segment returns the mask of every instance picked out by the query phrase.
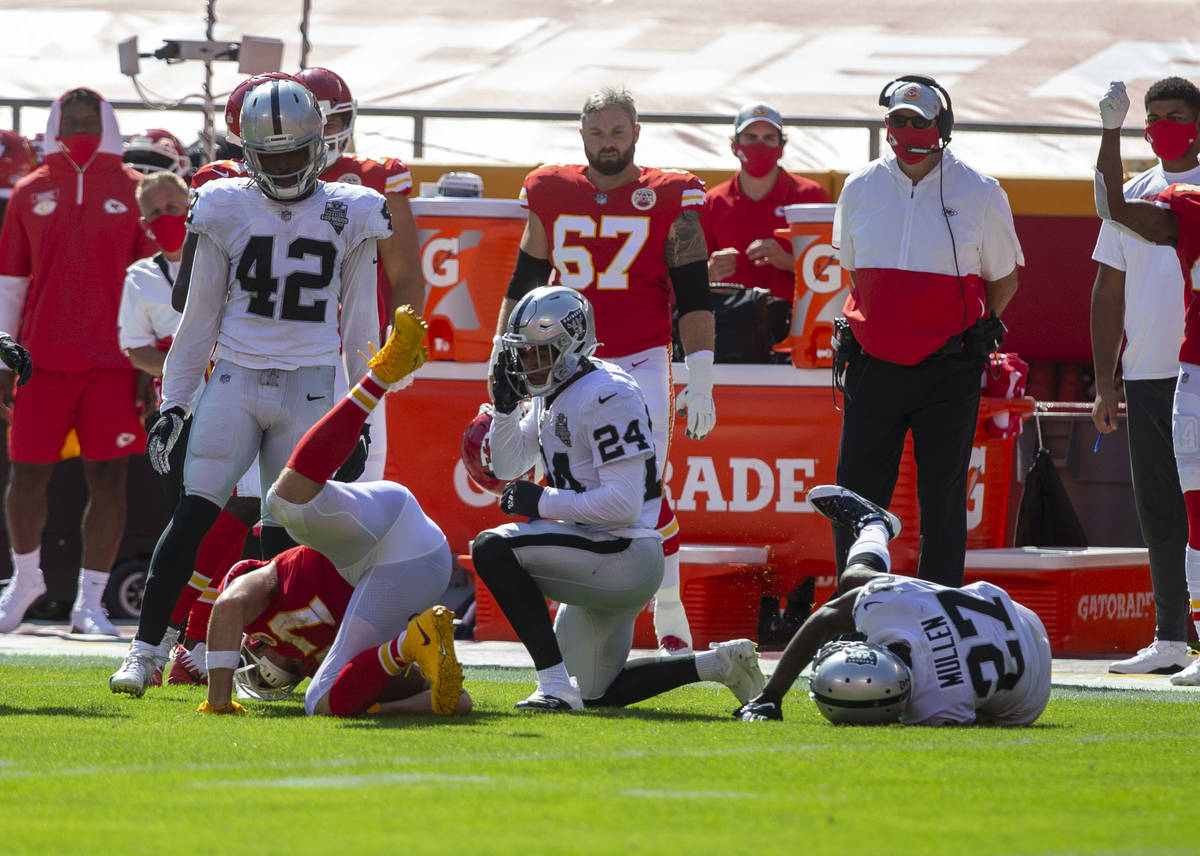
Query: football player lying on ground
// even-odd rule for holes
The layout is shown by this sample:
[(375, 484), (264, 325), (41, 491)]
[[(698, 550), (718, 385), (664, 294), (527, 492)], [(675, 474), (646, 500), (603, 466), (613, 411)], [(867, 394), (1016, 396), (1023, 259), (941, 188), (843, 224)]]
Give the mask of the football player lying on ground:
[[(804, 668), (814, 662), (809, 693), (825, 717), (836, 723), (865, 724), (896, 722), (925, 725), (961, 724), (1028, 725), (1039, 717), (1049, 700), (1051, 655), (1046, 632), (1038, 616), (991, 583), (977, 582), (958, 589), (889, 573), (888, 541), (902, 530), (899, 518), (845, 488), (828, 484), (811, 489), (807, 501), (818, 512), (857, 534), (834, 598), (811, 614), (789, 643), (763, 692), (732, 714), (743, 721), (782, 719), (781, 700)], [(832, 639), (854, 633), (856, 641)]]
[[(305, 710), (310, 715), (354, 716), (371, 711), (384, 712), (383, 702), (395, 699), (394, 679), (416, 664), (430, 684), (429, 704), (434, 714), (450, 715), (467, 703), (462, 698), (462, 673), (453, 646), (453, 612), (434, 603), (448, 586), (452, 562), (446, 538), (404, 486), (386, 481), (347, 484), (328, 480), (356, 447), (363, 424), (390, 387), (406, 378), (429, 357), (422, 341), (427, 328), (410, 306), (396, 310), (394, 328), (385, 346), (369, 360), (370, 370), (355, 387), (305, 434), (265, 499), (270, 509), (304, 550), (319, 552), (354, 591), (330, 591), (330, 601), (348, 595), (341, 622), (316, 612), (318, 600), (310, 600), (313, 615), (287, 611), (272, 629), (280, 637), (286, 636), (298, 652), (305, 652), (304, 640), (315, 648), (324, 629), (304, 625), (336, 624), (336, 633), (305, 694)], [(285, 553), (273, 562), (234, 581), (215, 605), (208, 632), (208, 697), (198, 710), (203, 713), (243, 713), (245, 709), (230, 697), (244, 627), (263, 617), (263, 610), (288, 596), (297, 561), (309, 568), (321, 564), (318, 557)], [(275, 659), (259, 659), (255, 678), (269, 686), (282, 682)]]
[[(721, 681), (744, 703), (764, 685), (752, 640), (726, 641), (698, 654), (628, 662), (636, 617), (661, 585), (664, 563), (659, 534), (655, 530), (663, 494), (644, 395), (630, 376), (617, 366), (591, 357), (597, 345), (591, 304), (579, 293), (567, 287), (538, 287), (523, 296), (513, 309), (491, 374), (495, 412), (490, 434), (491, 463), (498, 478), (513, 479), (531, 468), (540, 452), (550, 487), (519, 479), (507, 485), (499, 503), (506, 514), (535, 518), (529, 522), (511, 523), (480, 533), (471, 548), (477, 574), (486, 584), (534, 661), (539, 688), (516, 708), (550, 712), (576, 711), (585, 706), (624, 706), (700, 680)], [(550, 598), (561, 603), (553, 625), (544, 599)], [(517, 404), (529, 396), (533, 402), (525, 415)]]

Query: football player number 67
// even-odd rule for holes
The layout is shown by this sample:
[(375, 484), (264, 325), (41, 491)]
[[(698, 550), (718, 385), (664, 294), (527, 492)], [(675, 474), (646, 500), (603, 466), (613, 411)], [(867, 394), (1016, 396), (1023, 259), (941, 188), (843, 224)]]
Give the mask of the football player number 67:
[[(580, 290), (589, 286), (594, 280), (598, 289), (625, 289), (629, 288), (628, 271), (647, 240), (650, 231), (649, 218), (632, 216), (601, 216), (598, 230), (596, 220), (589, 216), (579, 215), (563, 215), (554, 220), (553, 257), (562, 285)], [(569, 236), (577, 235), (580, 239), (603, 238), (623, 238), (622, 243), (606, 270), (596, 274), (591, 252), (585, 246), (569, 243)]]

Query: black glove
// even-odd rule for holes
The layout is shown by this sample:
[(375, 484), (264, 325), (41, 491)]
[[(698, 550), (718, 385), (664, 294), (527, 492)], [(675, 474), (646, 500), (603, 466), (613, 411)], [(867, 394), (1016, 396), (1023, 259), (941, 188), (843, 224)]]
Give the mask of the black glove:
[(332, 480), (349, 483), (357, 480), (364, 473), (371, 441), (369, 424), (364, 424), (357, 442), (354, 448), (346, 460), (332, 476)]
[(514, 411), (522, 397), (519, 391), (524, 388), (523, 380), (517, 373), (516, 361), (514, 355), (506, 350), (501, 350), (492, 369), (491, 388), (494, 405), (496, 411), (503, 414), (508, 414)]
[(500, 509), (509, 516), (523, 516), (536, 519), (539, 515), (537, 507), (545, 487), (529, 481), (522, 479), (508, 483), (505, 487), (500, 500)]
[(28, 382), (32, 374), (33, 366), (28, 350), (19, 344), (7, 334), (0, 334), (0, 357), (5, 365), (17, 375), (17, 386), (21, 386)]
[(963, 332), (964, 352), (971, 357), (982, 358), (999, 350), (1004, 340), (1005, 326), (1001, 319), (992, 311), (988, 316), (980, 319), (974, 324)]
[(169, 455), (181, 432), (185, 421), (185, 412), (182, 408), (175, 406), (162, 411), (148, 433), (146, 453), (152, 468), (160, 475), (167, 475), (170, 471)]

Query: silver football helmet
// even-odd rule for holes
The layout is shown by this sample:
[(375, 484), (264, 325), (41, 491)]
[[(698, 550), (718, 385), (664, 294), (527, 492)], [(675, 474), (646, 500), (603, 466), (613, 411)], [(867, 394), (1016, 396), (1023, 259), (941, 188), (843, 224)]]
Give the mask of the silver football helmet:
[(267, 645), (259, 640), (248, 636), (243, 636), (243, 644), (240, 652), (245, 665), (235, 670), (233, 677), (234, 686), (240, 697), (248, 697), (263, 701), (280, 701), (290, 696), (297, 685), (303, 680), (303, 676), (295, 674), (280, 666), (266, 656)]
[(898, 721), (906, 707), (911, 693), (911, 672), (899, 656), (882, 646), (864, 641), (835, 641), (822, 646), (814, 659), (809, 694), (825, 717), (835, 724), (884, 724)]
[(593, 310), (589, 301), (576, 290), (562, 286), (542, 286), (529, 291), (516, 305), (509, 318), (507, 330), (502, 337), (502, 344), (516, 367), (515, 375), (526, 387), (518, 392), (533, 396), (549, 395), (574, 375), (582, 361), (591, 356), (597, 348)]
[(246, 165), (250, 174), (266, 195), (277, 200), (286, 201), (302, 198), (311, 192), (325, 166), (327, 150), (323, 138), (324, 116), (313, 94), (302, 84), (295, 80), (267, 80), (256, 86), (245, 96), (240, 117), (240, 132)]

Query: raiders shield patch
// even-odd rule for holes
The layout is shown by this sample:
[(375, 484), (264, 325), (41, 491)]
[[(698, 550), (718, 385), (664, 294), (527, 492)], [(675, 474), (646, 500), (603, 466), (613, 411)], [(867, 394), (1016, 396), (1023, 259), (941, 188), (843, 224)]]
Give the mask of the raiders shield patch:
[(320, 219), (331, 224), (337, 234), (340, 235), (348, 221), (348, 209), (345, 203), (338, 201), (328, 201), (322, 214)]

